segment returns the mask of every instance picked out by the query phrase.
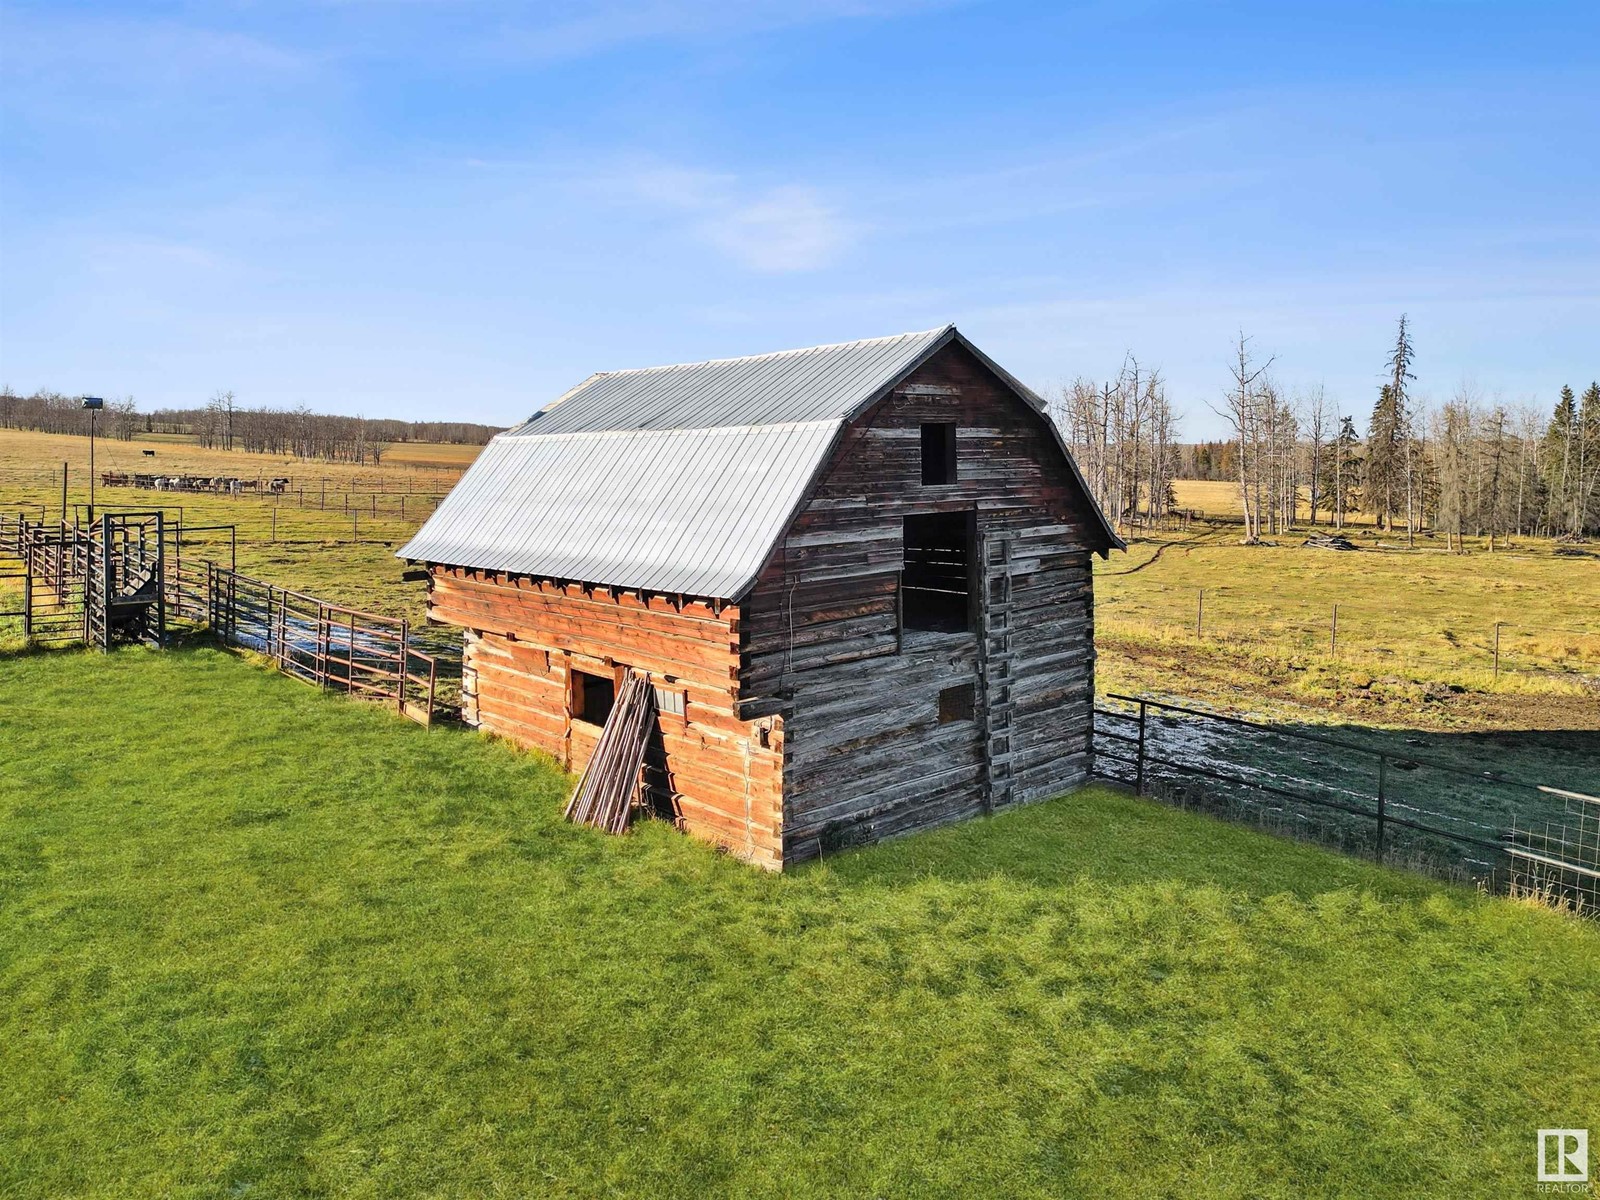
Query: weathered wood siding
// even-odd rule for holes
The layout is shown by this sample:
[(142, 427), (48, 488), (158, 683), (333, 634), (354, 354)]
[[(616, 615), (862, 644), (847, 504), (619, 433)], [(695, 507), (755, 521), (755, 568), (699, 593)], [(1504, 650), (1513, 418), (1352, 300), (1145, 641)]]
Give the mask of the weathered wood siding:
[(646, 783), (671, 804), (683, 827), (765, 867), (781, 866), (782, 718), (743, 719), (736, 714), (741, 610), (704, 604), (436, 566), (430, 572), (429, 611), (433, 619), (465, 628), (463, 714), (468, 723), (554, 756), (572, 771), (582, 771), (594, 749), (599, 728), (572, 717), (572, 670), (615, 677), (625, 665), (649, 673), (655, 685), (684, 693), (683, 715), (660, 715), (661, 742), (647, 756)]
[[(1093, 672), (1089, 515), (1042, 419), (962, 347), (943, 350), (851, 428), (743, 607), (739, 698), (742, 717), (783, 716), (783, 859), (792, 863), (835, 847), (953, 821), (1007, 803), (1043, 798), (1079, 784), (1087, 775)], [(963, 634), (898, 634), (897, 598), (905, 515), (974, 509), (984, 557), (980, 590), (983, 622), (1000, 606), (1007, 614), (1005, 637), (986, 627)], [(953, 484), (921, 483), (921, 423), (956, 422), (959, 472)], [(939, 722), (939, 692), (965, 682), (978, 687), (979, 711), (968, 721)]]

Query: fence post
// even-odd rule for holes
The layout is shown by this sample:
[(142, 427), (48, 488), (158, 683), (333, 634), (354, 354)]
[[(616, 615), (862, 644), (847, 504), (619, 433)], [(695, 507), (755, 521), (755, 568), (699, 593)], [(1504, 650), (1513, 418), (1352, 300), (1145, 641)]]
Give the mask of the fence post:
[(1377, 816), (1377, 836), (1376, 861), (1382, 863), (1384, 858), (1385, 844), (1386, 794), (1386, 755), (1379, 753), (1378, 759)]
[(1146, 730), (1147, 720), (1147, 706), (1145, 701), (1141, 699), (1139, 705), (1137, 750), (1136, 757), (1136, 795), (1144, 796)]
[(23, 635), (25, 644), (31, 644), (33, 633), (32, 613), (33, 609), (33, 549), (31, 541), (23, 549), (24, 568), (23, 597)]
[(1197, 608), (1196, 625), (1195, 634), (1198, 641), (1202, 638), (1203, 624), (1203, 600), (1204, 590), (1201, 588), (1197, 590)]
[(1497, 621), (1494, 625), (1493, 650), (1493, 677), (1497, 681), (1500, 670), (1500, 633), (1502, 622)]
[(408, 623), (407, 619), (402, 619), (400, 625), (400, 649), (397, 679), (397, 699), (398, 711), (403, 715), (405, 710), (405, 692), (409, 650)]
[(1330, 657), (1336, 657), (1337, 641), (1338, 615), (1338, 605), (1334, 604), (1332, 610), (1332, 616), (1330, 632)]

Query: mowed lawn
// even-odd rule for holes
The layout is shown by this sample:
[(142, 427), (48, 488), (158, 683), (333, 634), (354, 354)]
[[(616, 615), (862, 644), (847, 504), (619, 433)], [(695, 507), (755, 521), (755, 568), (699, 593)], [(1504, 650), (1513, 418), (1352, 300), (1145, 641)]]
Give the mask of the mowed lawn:
[(210, 650), (0, 657), (0, 1194), (7, 1196), (1111, 1196), (1506, 1195), (1533, 1189), (1536, 1129), (1600, 1126), (1600, 927), (1567, 916), (1450, 888), (1100, 790), (769, 877), (654, 824), (616, 840), (560, 821), (567, 781), (546, 762), (461, 730), (424, 729)]

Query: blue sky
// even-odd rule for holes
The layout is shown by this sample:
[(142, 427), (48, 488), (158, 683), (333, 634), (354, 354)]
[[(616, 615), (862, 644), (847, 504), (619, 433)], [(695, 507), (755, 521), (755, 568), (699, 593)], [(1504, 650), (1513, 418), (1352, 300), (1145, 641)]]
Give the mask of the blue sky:
[(1215, 434), (1230, 337), (1246, 329), (1288, 390), (1320, 384), (1349, 411), (1367, 412), (1399, 312), (1414, 321), (1421, 390), (1442, 398), (1460, 383), (1542, 405), (1600, 370), (1600, 4), (1059, 4), (898, 0), (629, 0), (536, 4), (464, 0), (303, 0), (122, 4), (0, 2), (0, 383), (134, 397), (142, 407), (197, 403), (224, 387), (247, 403), (510, 424), (592, 371), (763, 351), (955, 323), (1036, 388), (1114, 373), (1128, 349), (1165, 374), (1191, 436)]

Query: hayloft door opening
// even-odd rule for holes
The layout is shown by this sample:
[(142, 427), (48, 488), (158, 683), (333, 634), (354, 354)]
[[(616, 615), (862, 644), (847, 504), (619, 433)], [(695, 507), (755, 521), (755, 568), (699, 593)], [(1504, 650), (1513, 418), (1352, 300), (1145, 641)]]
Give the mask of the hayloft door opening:
[(903, 631), (954, 633), (971, 631), (973, 620), (973, 583), (975, 575), (975, 511), (946, 512), (903, 517), (903, 570), (901, 582), (901, 616)]
[(921, 424), (921, 480), (924, 485), (943, 485), (957, 483), (956, 426), (953, 422), (933, 422)]

